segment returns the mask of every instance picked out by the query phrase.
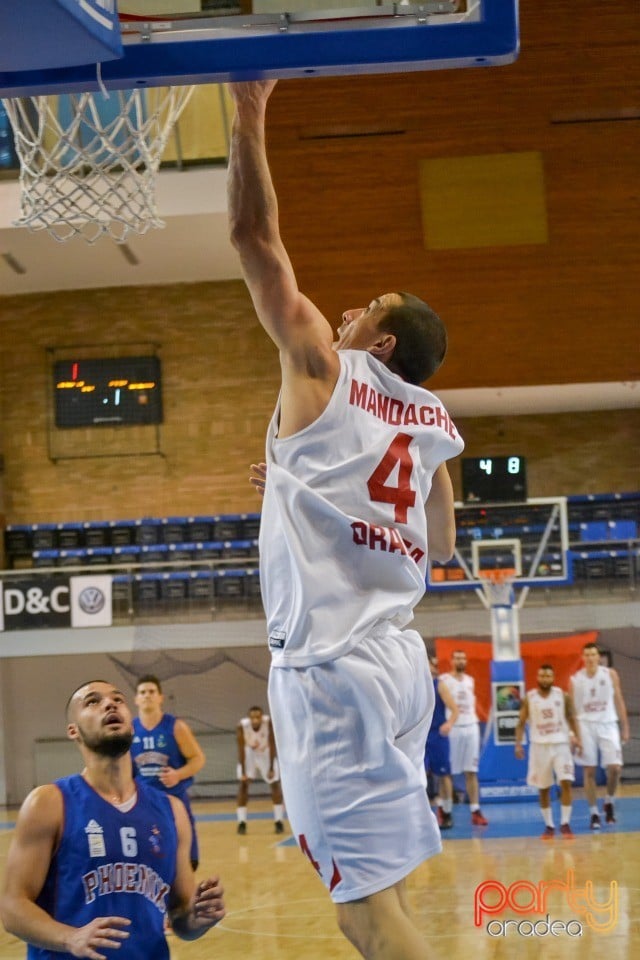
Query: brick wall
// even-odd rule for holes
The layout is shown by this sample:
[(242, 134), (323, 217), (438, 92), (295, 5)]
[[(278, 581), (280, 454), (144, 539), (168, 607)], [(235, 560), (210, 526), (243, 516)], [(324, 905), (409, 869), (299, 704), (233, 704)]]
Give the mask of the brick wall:
[[(258, 325), (248, 294), (242, 282), (141, 288), (118, 288), (5, 298), (1, 301), (3, 318), (0, 324), (2, 448), (5, 462), (4, 505), (7, 522), (37, 522), (258, 510), (259, 502), (247, 483), (248, 465), (262, 455), (265, 432), (277, 394), (280, 374), (276, 350)], [(73, 430), (75, 459), (50, 460), (49, 452), (56, 431), (51, 425), (51, 372), (47, 348), (81, 346), (108, 353), (115, 343), (157, 342), (162, 360), (165, 421), (159, 431), (161, 456), (109, 456), (110, 427)], [(636, 409), (578, 414), (467, 419), (458, 421), (469, 455), (517, 453), (528, 457), (530, 496), (637, 489), (637, 455), (640, 415)], [(451, 468), (456, 490), (460, 495), (458, 467)], [(108, 454), (83, 458), (86, 451)]]

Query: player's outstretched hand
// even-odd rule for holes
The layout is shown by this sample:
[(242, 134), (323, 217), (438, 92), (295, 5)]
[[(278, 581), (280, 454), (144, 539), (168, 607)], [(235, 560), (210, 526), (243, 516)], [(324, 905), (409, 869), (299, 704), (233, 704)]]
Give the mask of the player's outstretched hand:
[(266, 463), (262, 462), (258, 464), (251, 464), (249, 480), (260, 496), (264, 496), (267, 473), (267, 467)]
[(129, 936), (129, 931), (120, 928), (129, 926), (132, 921), (123, 917), (103, 917), (95, 919), (85, 926), (76, 929), (70, 938), (68, 945), (68, 952), (74, 957), (92, 960), (107, 960), (107, 955), (101, 951), (118, 949)]
[(264, 80), (233, 82), (229, 84), (229, 90), (235, 102), (239, 105), (246, 102), (251, 103), (266, 102), (278, 82), (274, 79)]
[(193, 901), (193, 919), (191, 925), (196, 928), (208, 928), (218, 923), (225, 916), (224, 891), (218, 877), (213, 877), (202, 881), (197, 885)]

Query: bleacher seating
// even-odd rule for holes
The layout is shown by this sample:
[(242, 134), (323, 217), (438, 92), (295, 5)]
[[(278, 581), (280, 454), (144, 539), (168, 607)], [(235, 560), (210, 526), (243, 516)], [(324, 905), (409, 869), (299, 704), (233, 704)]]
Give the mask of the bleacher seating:
[(187, 517), (148, 518), (101, 521), (8, 525), (4, 533), (6, 566), (10, 569), (31, 567), (109, 564), (120, 566), (140, 564), (198, 563), (223, 560), (241, 560), (245, 563), (256, 559), (260, 514), (230, 514)]
[[(176, 610), (182, 605), (205, 609), (240, 600), (249, 602), (260, 598), (258, 552), (259, 514), (214, 515), (11, 525), (5, 529), (5, 555), (8, 568), (76, 568), (101, 566), (112, 570), (114, 610)], [(567, 559), (570, 580), (575, 584), (629, 583), (636, 586), (640, 579), (640, 492), (634, 493), (568, 496), (567, 501), (569, 544)], [(457, 511), (457, 548), (468, 561), (474, 540), (519, 538), (521, 545), (523, 571), (530, 571), (535, 559), (539, 576), (559, 577), (563, 564), (559, 527), (553, 529), (541, 557), (536, 554), (548, 515), (536, 504), (526, 503), (514, 505), (467, 505)], [(464, 578), (457, 562), (434, 567), (432, 581), (458, 582)]]

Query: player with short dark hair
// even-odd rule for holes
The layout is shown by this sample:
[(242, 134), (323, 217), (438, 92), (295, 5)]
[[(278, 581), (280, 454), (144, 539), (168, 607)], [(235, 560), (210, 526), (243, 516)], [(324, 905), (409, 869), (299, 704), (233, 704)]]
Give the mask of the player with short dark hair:
[(326, 316), (301, 292), (280, 235), (277, 204), (265, 150), (265, 113), (275, 81), (258, 81), (231, 85), (236, 105), (229, 163), (229, 209), (231, 236), (260, 322), (279, 350), (282, 384), (278, 406), (268, 430), (266, 468), (254, 466), (253, 483), (264, 492), (260, 539), (260, 575), (272, 660), (268, 691), (288, 818), (301, 848), (319, 873), (336, 903), (339, 926), (367, 960), (425, 960), (425, 946), (407, 907), (406, 876), (441, 847), (438, 826), (426, 800), (424, 750), (434, 698), (421, 635), (406, 628), (425, 589), (427, 555), (442, 561), (452, 556), (455, 539), (453, 492), (445, 461), (461, 453), (463, 442), (439, 398), (419, 385), (441, 365), (447, 344), (443, 322), (425, 302), (404, 293), (385, 293), (370, 300), (368, 306), (343, 311), (336, 341)]
[(134, 779), (129, 751), (132, 739), (132, 717), (123, 694), (110, 682), (100, 680), (83, 683), (72, 695), (67, 706), (67, 736), (77, 743), (85, 764), (83, 772), (34, 789), (22, 805), (6, 864), (4, 888), (0, 901), (0, 918), (8, 931), (28, 943), (28, 960), (70, 960), (75, 957), (102, 960), (119, 947), (125, 960), (170, 960), (164, 929), (165, 914), (169, 913), (174, 933), (186, 941), (198, 938), (224, 917), (223, 890), (217, 877), (195, 883), (189, 863), (191, 828), (182, 802), (151, 789)]
[(191, 807), (189, 792), (194, 777), (205, 765), (205, 756), (189, 725), (184, 720), (164, 711), (164, 696), (160, 682), (155, 675), (147, 674), (138, 679), (136, 685), (135, 702), (138, 708), (138, 715), (133, 722), (134, 735), (131, 750), (137, 774), (151, 787), (178, 797), (184, 805), (191, 823), (192, 833), (191, 863), (195, 871), (199, 865), (199, 852), (195, 821)]
[(479, 719), (476, 706), (475, 681), (467, 672), (467, 654), (462, 650), (456, 650), (452, 652), (451, 672), (440, 675), (440, 685), (448, 688), (458, 707), (458, 715), (449, 735), (451, 771), (453, 776), (464, 773), (467, 793), (469, 799), (472, 825), (485, 826), (489, 823), (480, 809), (478, 775), (480, 751), (480, 732)]
[(583, 649), (583, 667), (571, 677), (571, 690), (581, 731), (583, 749), (582, 755), (576, 759), (584, 767), (584, 787), (590, 811), (590, 825), (592, 830), (600, 830), (601, 819), (597, 801), (596, 770), (599, 759), (606, 772), (607, 781), (604, 808), (605, 823), (612, 824), (616, 823), (615, 798), (623, 765), (622, 744), (629, 740), (629, 720), (618, 673), (615, 669), (602, 665), (600, 651), (596, 643), (587, 643)]
[(249, 784), (260, 776), (270, 787), (273, 805), (275, 833), (284, 833), (284, 807), (275, 740), (270, 717), (264, 713), (261, 707), (256, 705), (250, 708), (246, 717), (241, 718), (237, 728), (237, 743), (238, 757), (237, 772), (239, 783), (237, 802), (237, 831), (241, 836), (247, 833), (247, 809), (249, 790)]
[(527, 784), (538, 788), (540, 806), (545, 828), (542, 839), (547, 840), (553, 839), (555, 832), (550, 791), (555, 780), (559, 783), (561, 796), (561, 812), (560, 835), (567, 839), (573, 838), (570, 822), (572, 805), (572, 784), (574, 780), (574, 765), (569, 734), (573, 734), (575, 750), (580, 753), (582, 746), (571, 697), (554, 684), (554, 667), (546, 662), (540, 666), (537, 672), (537, 687), (528, 691), (520, 709), (516, 737), (515, 754), (520, 759), (524, 758), (523, 740), (525, 725), (528, 724), (530, 741)]

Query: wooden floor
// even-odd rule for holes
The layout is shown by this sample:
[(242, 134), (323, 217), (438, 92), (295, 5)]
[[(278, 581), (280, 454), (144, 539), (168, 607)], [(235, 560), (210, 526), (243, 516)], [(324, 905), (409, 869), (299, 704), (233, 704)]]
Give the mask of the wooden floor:
[[(542, 842), (538, 837), (541, 824), (535, 805), (529, 805), (533, 818), (530, 837), (445, 839), (443, 854), (424, 864), (411, 878), (410, 891), (418, 925), (426, 937), (425, 960), (512, 960), (566, 960), (633, 960), (640, 955), (640, 832), (602, 832), (601, 836), (582, 833), (573, 841)], [(250, 819), (246, 837), (237, 837), (232, 802), (196, 803), (202, 862), (198, 875), (219, 871), (225, 885), (228, 911), (225, 921), (199, 941), (187, 944), (171, 935), (171, 960), (354, 960), (358, 955), (337, 930), (331, 901), (307, 861), (288, 837), (275, 836), (267, 801), (253, 801), (249, 815), (263, 813), (263, 819)], [(540, 918), (532, 913), (502, 913), (489, 934), (486, 917), (480, 927), (474, 926), (474, 897), (477, 886), (488, 879), (500, 880), (506, 887), (518, 881), (567, 880), (567, 871), (574, 872), (576, 888), (592, 881), (596, 900), (603, 901), (617, 883), (618, 919), (610, 933), (595, 932), (580, 912), (571, 907), (563, 890), (550, 893), (547, 908), (551, 920), (582, 922), (582, 935), (530, 935), (531, 924)], [(25, 945), (0, 930), (0, 960), (24, 959)], [(11, 829), (0, 832), (0, 866), (4, 870)], [(501, 935), (503, 919), (527, 920), (521, 932), (511, 928)], [(486, 903), (495, 903), (487, 893)], [(16, 815), (8, 812), (5, 821)]]

